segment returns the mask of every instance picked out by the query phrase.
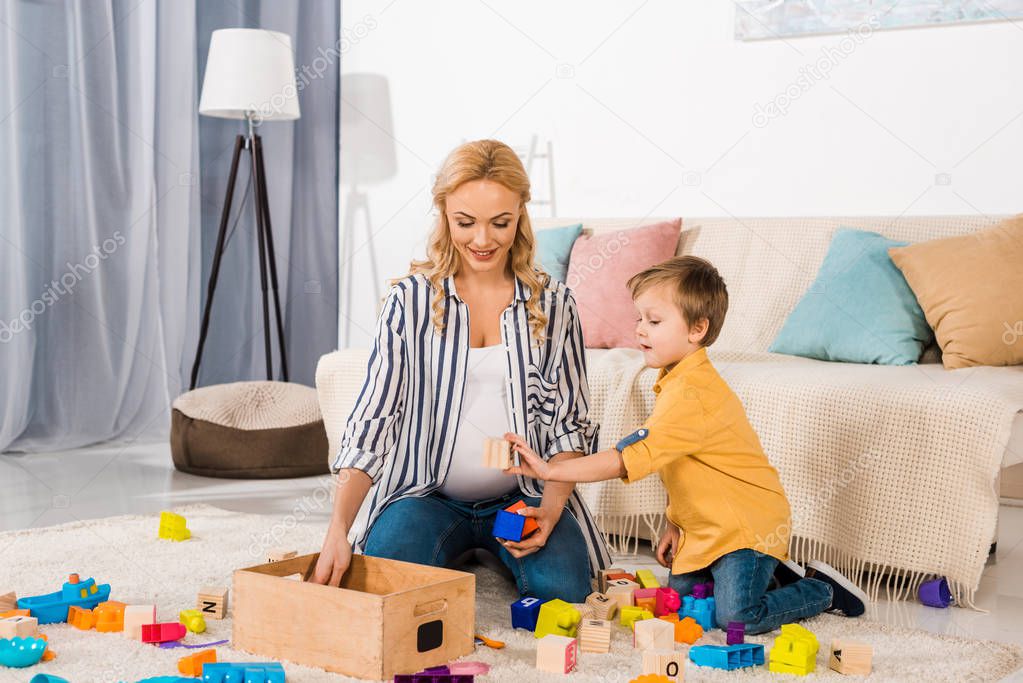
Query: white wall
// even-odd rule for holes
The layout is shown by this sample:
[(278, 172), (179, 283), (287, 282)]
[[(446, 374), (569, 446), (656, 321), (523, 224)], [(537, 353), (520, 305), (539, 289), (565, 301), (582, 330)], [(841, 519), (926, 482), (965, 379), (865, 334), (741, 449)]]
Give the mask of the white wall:
[[(410, 256), (421, 255), (430, 220), (429, 186), (434, 172), (449, 150), (465, 139), (491, 137), (519, 144), (535, 133), (554, 141), (559, 214), (588, 216), (1005, 213), (1020, 211), (1023, 146), (1023, 23), (1010, 22), (887, 31), (863, 30), (858, 42), (844, 34), (746, 43), (733, 39), (735, 4), (723, 0), (623, 2), (465, 0), (423, 3), (398, 0), (382, 10), (379, 2), (354, 0), (344, 3), (344, 26), (361, 28), (342, 60), (342, 73), (369, 71), (385, 74), (390, 82), (399, 172), (395, 178), (369, 188), (380, 272), (386, 278), (405, 274)], [(377, 303), (360, 288), (355, 295), (353, 345), (368, 345)], [(755, 116), (788, 90), (794, 93), (784, 114), (767, 120)], [(354, 257), (356, 283), (369, 277), (363, 248)], [(831, 66), (829, 75), (819, 80), (807, 70)], [(361, 230), (355, 244), (366, 242)]]

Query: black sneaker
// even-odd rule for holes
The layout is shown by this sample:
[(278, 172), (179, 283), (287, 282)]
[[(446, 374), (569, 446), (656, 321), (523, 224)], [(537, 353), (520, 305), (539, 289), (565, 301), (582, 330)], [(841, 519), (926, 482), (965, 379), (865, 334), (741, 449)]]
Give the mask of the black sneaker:
[(852, 582), (828, 564), (818, 560), (811, 560), (806, 570), (806, 578), (813, 578), (824, 582), (830, 585), (833, 591), (832, 605), (825, 611), (838, 611), (848, 617), (858, 617), (865, 613), (867, 595)]
[(775, 588), (781, 588), (794, 583), (805, 577), (806, 571), (801, 565), (790, 559), (779, 560), (774, 571), (773, 578)]

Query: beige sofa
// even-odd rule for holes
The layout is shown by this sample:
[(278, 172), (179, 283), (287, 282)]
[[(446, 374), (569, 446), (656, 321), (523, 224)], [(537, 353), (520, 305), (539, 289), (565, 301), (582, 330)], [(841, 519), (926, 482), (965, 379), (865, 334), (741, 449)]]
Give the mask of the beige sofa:
[[(892, 238), (913, 242), (976, 231), (1002, 217), (938, 216), (932, 217), (684, 218), (678, 251), (711, 259), (728, 283), (731, 307), (719, 339), (710, 350), (711, 359), (742, 400), (767, 453), (779, 471), (793, 510), (791, 553), (799, 559), (823, 558), (858, 579), (876, 598), (885, 587), (893, 598), (909, 596), (921, 581), (933, 575), (947, 575), (960, 604), (970, 604), (995, 534), (998, 513), (997, 478), (1001, 467), (1023, 462), (1023, 368), (970, 368), (946, 372), (934, 350), (917, 366), (896, 367), (824, 362), (766, 352), (785, 319), (814, 278), (836, 227), (845, 226), (875, 231)], [(587, 349), (594, 416), (601, 424), (600, 447), (605, 449), (638, 424), (652, 408), (655, 370), (643, 368), (639, 352), (626, 349)], [(653, 477), (627, 487), (616, 481), (583, 486), (588, 504), (618, 550), (628, 550), (628, 539), (653, 536), (661, 525), (665, 499), (658, 479)], [(323, 356), (317, 371), (317, 386), (333, 455), (366, 366), (369, 349), (347, 349)], [(662, 219), (558, 219), (533, 219), (538, 230), (581, 221), (586, 231), (599, 232), (632, 228)]]

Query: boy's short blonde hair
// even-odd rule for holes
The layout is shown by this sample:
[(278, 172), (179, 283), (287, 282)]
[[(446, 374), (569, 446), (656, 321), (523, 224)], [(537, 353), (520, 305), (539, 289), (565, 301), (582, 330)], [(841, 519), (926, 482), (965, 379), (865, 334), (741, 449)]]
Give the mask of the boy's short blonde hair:
[(723, 324), (728, 307), (728, 295), (725, 283), (715, 267), (705, 259), (688, 255), (675, 257), (646, 269), (630, 278), (628, 283), (633, 299), (653, 286), (668, 285), (686, 323), (691, 327), (705, 317), (708, 321), (708, 328), (700, 345), (708, 346), (716, 340)]

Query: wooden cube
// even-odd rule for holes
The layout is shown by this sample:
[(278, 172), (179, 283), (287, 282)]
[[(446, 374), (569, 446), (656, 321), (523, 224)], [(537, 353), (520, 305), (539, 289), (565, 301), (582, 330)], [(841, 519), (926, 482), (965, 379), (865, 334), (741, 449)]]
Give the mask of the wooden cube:
[(580, 614), (582, 620), (596, 618), (594, 609), (589, 604), (583, 603), (571, 603), (571, 606), (575, 608)]
[(870, 675), (872, 668), (872, 647), (868, 644), (846, 640), (835, 639), (831, 641), (829, 664), (829, 668), (842, 674), (851, 675)]
[(579, 640), (579, 649), (583, 652), (605, 653), (609, 652), (612, 634), (610, 621), (598, 619), (585, 619), (579, 626), (577, 632)]
[(540, 670), (554, 673), (567, 674), (575, 667), (577, 658), (576, 639), (568, 636), (548, 635), (540, 639), (537, 644), (537, 652), (536, 667)]
[(671, 649), (644, 650), (642, 657), (643, 674), (664, 676), (673, 681), (682, 681), (684, 677), (685, 660), (686, 656), (684, 652), (680, 651), (676, 652)]
[(618, 608), (618, 603), (602, 593), (594, 592), (589, 595), (586, 600), (586, 604), (593, 610), (593, 618), (604, 620), (609, 620), (614, 618)]
[(124, 608), (123, 617), (123, 635), (128, 638), (136, 640), (141, 640), (141, 626), (156, 623), (156, 606), (151, 605), (128, 605)]
[(607, 593), (608, 575), (615, 574), (620, 574), (624, 571), (620, 568), (608, 568), (598, 572), (598, 584), (597, 588), (599, 593)]
[(35, 617), (27, 616), (12, 616), (0, 620), (0, 638), (31, 637), (37, 634), (38, 621)]
[(228, 607), (228, 589), (223, 587), (208, 586), (201, 589), (198, 595), (197, 603), (197, 607), (204, 617), (220, 620), (226, 618)]
[(674, 646), (674, 625), (661, 619), (652, 618), (634, 622), (634, 647), (643, 650), (672, 650)]
[(392, 679), (395, 674), (420, 671), (447, 663), (473, 652), (475, 625), (475, 576), (470, 573), (355, 554), (339, 588), (308, 582), (289, 581), (282, 578), (295, 573), (310, 576), (319, 554), (312, 554), (235, 571), (232, 589), (232, 647), (272, 660), (285, 660), (358, 678), (376, 680)]
[(298, 551), (280, 548), (269, 549), (267, 553), (267, 562), (276, 562), (297, 557), (297, 552)]
[(624, 579), (608, 580), (608, 586), (605, 592), (606, 596), (615, 601), (619, 608), (633, 606), (633, 591), (639, 588), (638, 583)]
[(0, 613), (9, 611), (17, 608), (17, 597), (16, 592), (12, 591), (10, 592), (0, 594)]
[(511, 443), (503, 438), (491, 438), (487, 437), (484, 442), (483, 466), (488, 468), (507, 469), (513, 465), (513, 460), (511, 450)]

